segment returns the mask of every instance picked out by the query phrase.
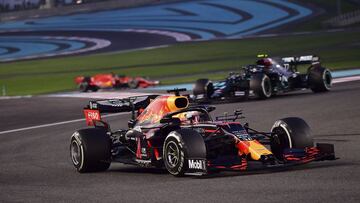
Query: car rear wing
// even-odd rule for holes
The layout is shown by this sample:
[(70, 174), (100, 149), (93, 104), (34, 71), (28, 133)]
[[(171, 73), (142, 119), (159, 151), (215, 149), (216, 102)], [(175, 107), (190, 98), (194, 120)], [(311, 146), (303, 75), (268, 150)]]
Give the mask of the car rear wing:
[(306, 55), (302, 56), (297, 56), (285, 57), (281, 58), (282, 62), (285, 64), (295, 65), (306, 64), (311, 64), (318, 63), (320, 62), (320, 58), (318, 56), (314, 55)]
[(84, 113), (87, 125), (92, 126), (96, 125), (96, 122), (104, 123), (101, 120), (101, 114), (99, 113), (111, 113), (128, 112), (132, 112), (132, 119), (135, 119), (136, 113), (135, 111), (138, 111), (147, 107), (153, 99), (160, 95), (146, 95), (148, 96), (128, 97), (130, 98), (118, 99), (112, 99), (102, 100), (90, 101), (88, 107), (87, 105), (84, 109)]
[(155, 99), (158, 95), (146, 95), (148, 96), (128, 97), (130, 98), (118, 99), (110, 99), (102, 100), (90, 101), (88, 106), (84, 109), (94, 109), (98, 110), (102, 113), (111, 113), (126, 112), (130, 112), (133, 110), (137, 110), (142, 109), (146, 107), (150, 104), (151, 100)]

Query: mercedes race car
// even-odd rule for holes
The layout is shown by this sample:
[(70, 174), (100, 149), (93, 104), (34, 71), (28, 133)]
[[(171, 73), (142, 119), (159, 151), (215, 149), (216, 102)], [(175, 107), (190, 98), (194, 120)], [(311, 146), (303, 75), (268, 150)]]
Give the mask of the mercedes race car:
[(134, 89), (139, 87), (144, 88), (157, 85), (161, 82), (157, 81), (154, 81), (146, 79), (142, 77), (137, 77), (131, 78), (133, 77), (117, 75), (112, 73), (107, 73), (109, 74), (97, 74), (93, 76), (79, 76), (75, 78), (75, 82), (78, 86), (80, 91), (84, 92), (91, 91), (97, 91), (98, 89), (113, 88), (130, 88)]
[[(177, 89), (175, 95), (154, 95), (119, 99), (91, 101), (84, 111), (87, 124), (94, 127), (78, 130), (71, 136), (70, 147), (70, 154), (72, 162), (77, 171), (81, 173), (107, 170), (112, 162), (117, 162), (147, 167), (165, 168), (171, 174), (175, 176), (192, 175), (203, 175), (224, 170), (243, 171), (258, 169), (268, 169), (298, 165), (313, 161), (330, 160), (335, 160), (334, 145), (322, 143), (314, 144), (309, 127), (305, 121), (300, 118), (292, 117), (276, 120), (270, 132), (262, 132), (250, 128), (248, 124), (235, 121), (243, 118), (241, 110), (236, 110), (233, 115), (225, 115), (212, 118), (209, 112), (213, 111), (216, 107), (204, 105), (189, 105), (188, 98), (179, 94)], [(120, 129), (112, 131), (107, 123), (101, 119), (101, 113), (112, 113), (115, 112), (132, 112), (132, 118), (128, 123), (129, 129)]]
[[(236, 98), (245, 99), (250, 96), (254, 96), (261, 99), (265, 99), (277, 94), (306, 88), (306, 89), (310, 89), (314, 92), (322, 92), (329, 91), (332, 85), (332, 77), (331, 72), (320, 64), (319, 56), (311, 55), (296, 57), (284, 57), (279, 59), (271, 58), (266, 55), (260, 55), (255, 65), (247, 65), (244, 69), (242, 73), (232, 73), (223, 81), (216, 82), (214, 83), (207, 79), (201, 79), (197, 80), (193, 89), (193, 94), (196, 101), (226, 100)], [(297, 65), (310, 64), (305, 75), (298, 72)]]

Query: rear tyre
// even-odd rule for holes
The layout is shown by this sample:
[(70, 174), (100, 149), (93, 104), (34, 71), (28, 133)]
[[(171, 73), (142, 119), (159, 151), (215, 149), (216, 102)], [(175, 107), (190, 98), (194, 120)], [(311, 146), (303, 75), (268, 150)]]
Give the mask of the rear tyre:
[(214, 92), (214, 88), (212, 82), (207, 79), (198, 79), (195, 84), (193, 91), (193, 93), (195, 96), (200, 95), (204, 95), (204, 98), (207, 99), (211, 98), (211, 97)]
[(308, 83), (309, 87), (312, 91), (316, 93), (319, 92), (325, 92), (330, 90), (332, 85), (332, 77), (331, 73), (328, 69), (318, 66), (320, 67), (315, 67), (311, 68), (308, 74)]
[(272, 95), (272, 85), (269, 77), (265, 74), (259, 73), (261, 74), (253, 74), (250, 81), (250, 88), (253, 92), (255, 96), (259, 99), (266, 99), (271, 97)]
[(70, 150), (70, 154), (71, 160), (74, 166), (79, 173), (104, 171), (108, 169), (110, 165), (111, 161), (111, 141), (109, 136), (104, 128), (90, 128), (86, 129), (83, 129), (75, 132), (71, 137)]
[(283, 155), (285, 149), (289, 149), (293, 148), (298, 149), (303, 149), (307, 147), (311, 147), (314, 145), (310, 127), (308, 125), (303, 119), (295, 117), (287, 117), (289, 118), (284, 118), (276, 121), (271, 130), (273, 135), (270, 144), (271, 150), (275, 157), (282, 161)]
[(99, 87), (95, 86), (90, 86), (90, 90), (94, 92), (98, 91)]

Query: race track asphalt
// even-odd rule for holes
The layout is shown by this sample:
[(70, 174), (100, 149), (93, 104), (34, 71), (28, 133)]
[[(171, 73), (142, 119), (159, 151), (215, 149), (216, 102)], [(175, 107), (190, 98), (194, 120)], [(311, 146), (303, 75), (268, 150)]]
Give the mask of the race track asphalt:
[[(87, 174), (80, 174), (76, 172), (69, 159), (69, 138), (74, 130), (85, 127), (84, 121), (77, 121), (66, 124), (8, 133), (1, 133), (7, 130), (82, 118), (81, 108), (86, 105), (87, 99), (37, 97), (21, 99), (0, 100), (1, 112), (0, 123), (0, 202), (102, 202), (275, 202), (360, 202), (360, 158), (358, 154), (360, 150), (360, 82), (350, 82), (335, 85), (332, 91), (324, 94), (314, 94), (309, 91), (301, 91), (263, 101), (250, 101), (227, 104), (219, 104), (214, 114), (220, 114), (240, 108), (244, 110), (245, 116), (251, 127), (267, 131), (276, 119), (291, 116), (298, 116), (304, 118), (312, 128), (316, 142), (326, 142), (335, 144), (336, 155), (341, 159), (334, 161), (313, 163), (288, 170), (245, 173), (222, 173), (208, 177), (190, 177), (176, 178), (168, 174), (164, 170), (146, 169), (116, 163), (106, 172)], [(127, 115), (120, 115), (115, 117), (107, 118), (113, 128), (126, 127)]]

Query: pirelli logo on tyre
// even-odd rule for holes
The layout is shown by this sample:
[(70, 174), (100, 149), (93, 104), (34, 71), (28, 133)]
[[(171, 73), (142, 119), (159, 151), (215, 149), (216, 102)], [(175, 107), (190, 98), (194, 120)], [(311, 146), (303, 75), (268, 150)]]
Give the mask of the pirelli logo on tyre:
[(191, 169), (202, 170), (206, 170), (206, 164), (205, 160), (201, 160), (189, 159), (188, 162), (188, 168)]

